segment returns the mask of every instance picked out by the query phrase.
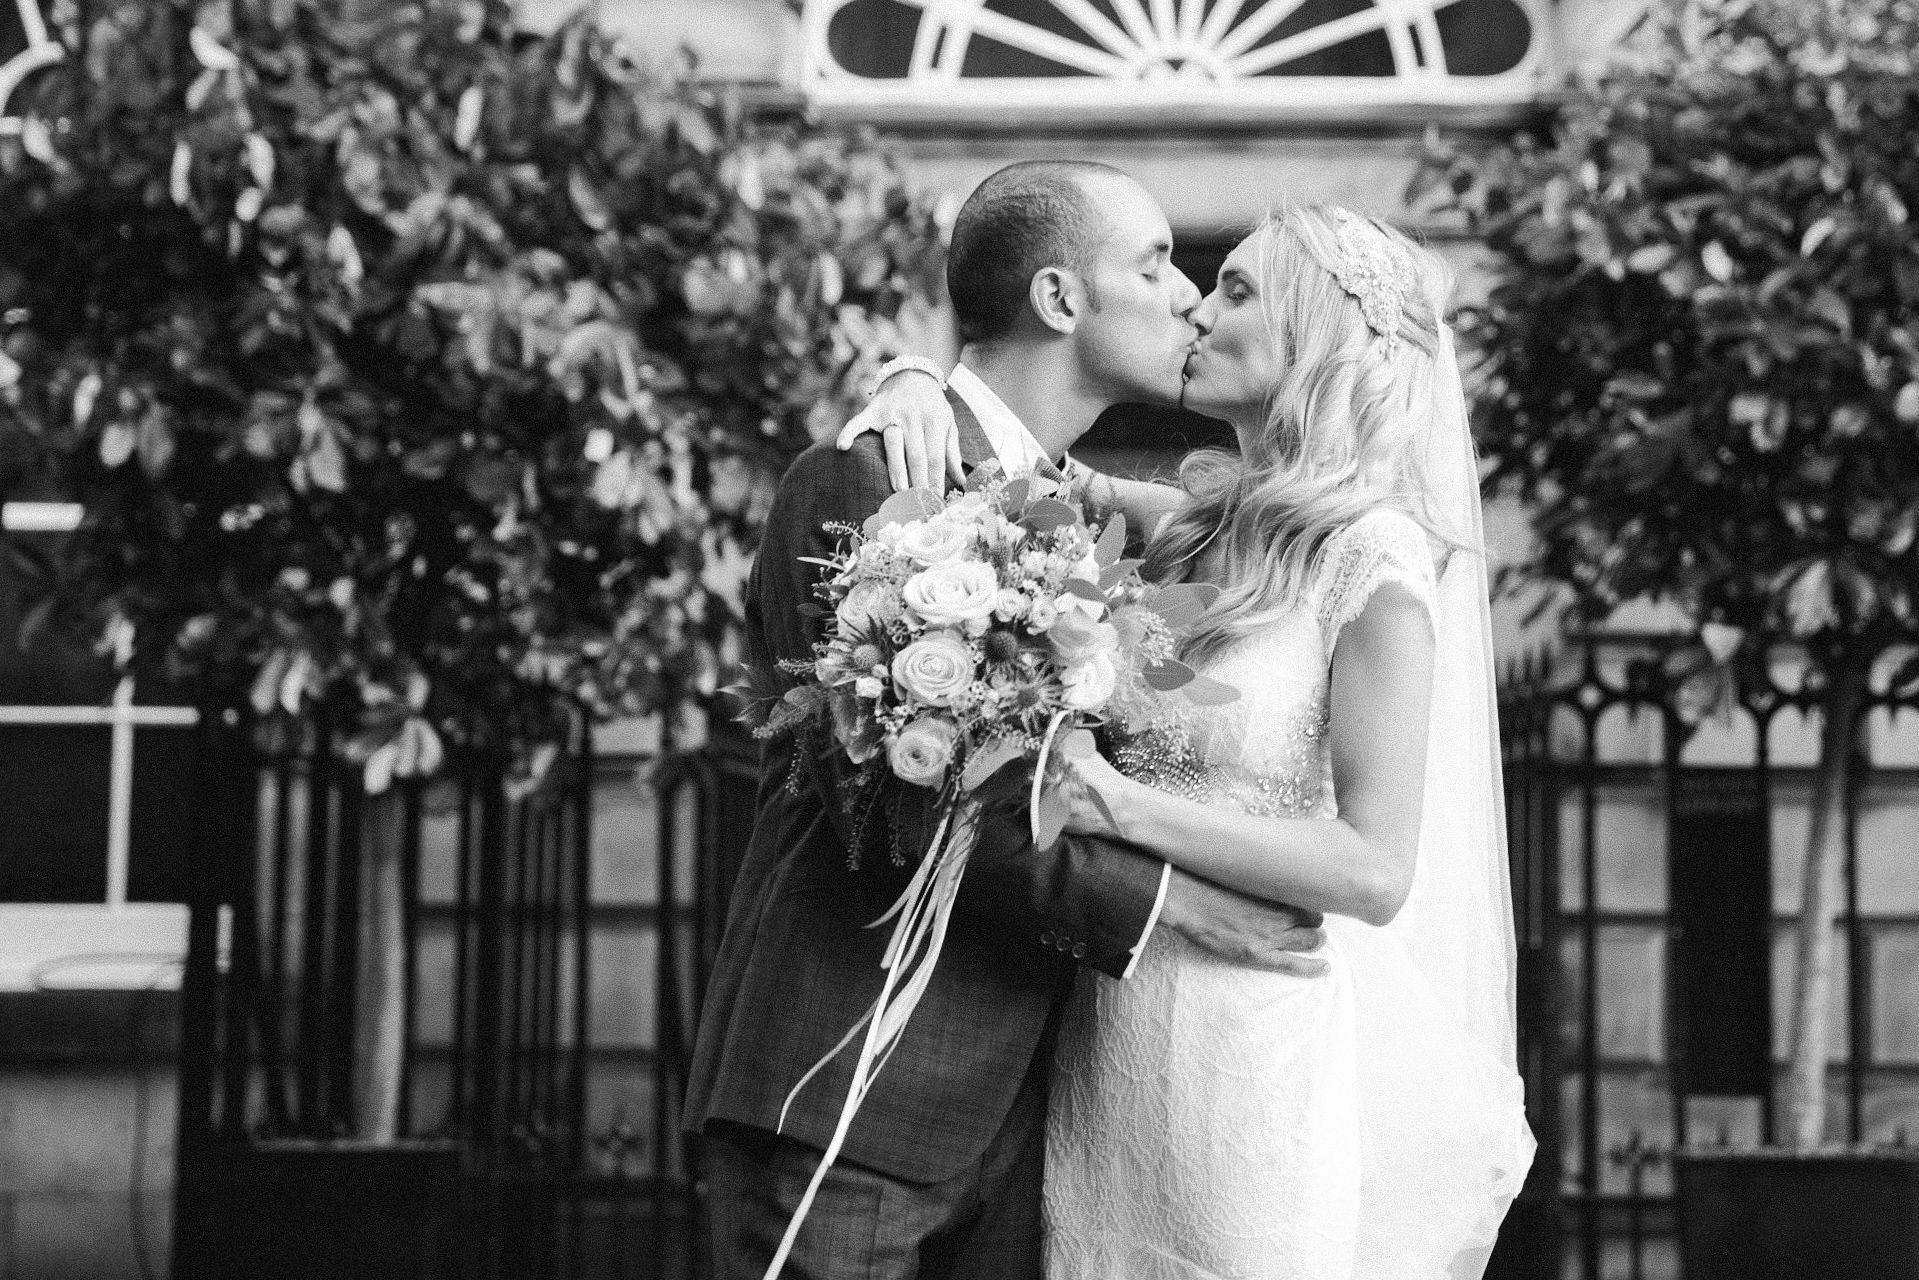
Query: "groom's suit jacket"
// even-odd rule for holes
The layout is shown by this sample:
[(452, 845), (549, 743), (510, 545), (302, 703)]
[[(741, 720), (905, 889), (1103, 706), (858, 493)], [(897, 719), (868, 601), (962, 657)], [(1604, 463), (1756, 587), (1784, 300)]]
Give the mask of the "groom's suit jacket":
[[(727, 924), (703, 1008), (683, 1115), (690, 1131), (718, 1119), (781, 1132), (817, 1148), (827, 1146), (846, 1096), (858, 1038), (802, 1090), (779, 1125), (788, 1090), (854, 1026), (880, 990), (880, 955), (890, 928), (866, 928), (900, 893), (932, 832), (931, 792), (894, 783), (864, 818), (849, 817), (843, 803), (848, 769), (836, 751), (798, 748), (789, 736), (765, 744), (753, 832), (730, 900)], [(935, 975), (893, 1055), (864, 1101), (843, 1150), (843, 1158), (907, 1181), (942, 1181), (970, 1167), (999, 1129), (1077, 962), (1122, 976), (1153, 915), (1164, 863), (1131, 847), (1067, 836), (1043, 851), (1033, 847), (1023, 805), (1010, 802), (987, 808)], [(828, 555), (843, 539), (826, 525), (860, 525), (891, 494), (880, 438), (868, 433), (845, 453), (825, 441), (800, 455), (781, 482), (747, 591), (748, 659), (764, 670), (780, 659), (809, 658), (821, 624), (799, 610), (812, 596), (821, 569), (800, 559)], [(966, 405), (949, 395), (961, 420), (963, 452), (973, 463), (991, 452)]]

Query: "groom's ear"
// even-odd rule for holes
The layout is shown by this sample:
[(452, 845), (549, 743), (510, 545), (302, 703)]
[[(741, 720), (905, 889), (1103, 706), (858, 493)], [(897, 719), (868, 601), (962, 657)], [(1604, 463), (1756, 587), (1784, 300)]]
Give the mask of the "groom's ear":
[(1041, 323), (1050, 330), (1063, 335), (1073, 334), (1086, 309), (1084, 284), (1076, 273), (1059, 267), (1046, 267), (1035, 273), (1029, 285), (1029, 305)]

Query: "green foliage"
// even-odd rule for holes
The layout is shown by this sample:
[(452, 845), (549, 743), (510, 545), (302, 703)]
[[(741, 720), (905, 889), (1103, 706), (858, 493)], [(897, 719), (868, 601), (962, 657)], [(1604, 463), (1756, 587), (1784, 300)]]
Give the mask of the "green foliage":
[(1910, 217), (1919, 204), (1918, 6), (1910, 0), (1689, 0), (1672, 12), (1645, 56), (1571, 92), (1549, 126), (1485, 150), (1434, 142), (1425, 177), (1491, 248), (1492, 290), (1463, 323), (1483, 359), (1476, 429), (1495, 484), (1532, 502), (1539, 554), (1526, 575), (1569, 587), (1578, 613), (1595, 620), (1630, 598), (1668, 598), (1702, 625), (1776, 629), (1841, 645), (1914, 624), (1919, 595), (1919, 244)]
[(503, 0), (123, 0), (51, 9), (71, 56), (14, 96), (27, 128), (0, 148), (0, 490), (51, 483), (87, 504), (88, 522), (71, 549), (69, 616), (126, 642), (134, 667), (189, 683), (209, 706), (327, 707), (359, 728), (361, 752), (400, 743), (402, 772), (435, 753), (408, 724), (521, 745), (550, 736), (573, 704), (605, 717), (706, 697), (736, 657), (744, 573), (772, 485), (789, 456), (840, 419), (867, 360), (890, 354), (930, 290), (939, 230), (888, 156), (863, 137), (746, 115), (732, 98), (643, 66), (583, 19), (543, 39), (515, 31)]

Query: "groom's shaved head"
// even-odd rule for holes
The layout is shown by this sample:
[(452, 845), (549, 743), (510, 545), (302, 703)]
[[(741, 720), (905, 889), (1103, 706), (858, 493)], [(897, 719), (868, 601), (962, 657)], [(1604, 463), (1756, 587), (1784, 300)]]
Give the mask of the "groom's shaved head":
[(960, 209), (953, 228), (946, 267), (948, 289), (963, 342), (988, 343), (1008, 336), (1028, 304), (1028, 291), (1035, 273), (1050, 267), (1067, 269), (1085, 279), (1108, 227), (1089, 188), (1101, 181), (1126, 178), (1121, 171), (1095, 161), (1022, 161), (998, 170), (979, 185)]

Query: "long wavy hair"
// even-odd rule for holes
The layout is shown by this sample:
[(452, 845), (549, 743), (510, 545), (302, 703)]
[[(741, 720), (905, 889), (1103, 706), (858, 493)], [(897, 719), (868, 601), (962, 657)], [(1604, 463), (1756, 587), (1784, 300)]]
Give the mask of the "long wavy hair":
[[(1445, 262), (1387, 225), (1322, 204), (1269, 215), (1254, 232), (1261, 307), (1282, 371), (1266, 394), (1263, 427), (1239, 455), (1219, 449), (1196, 452), (1183, 462), (1179, 478), (1190, 500), (1160, 525), (1148, 544), (1146, 574), (1159, 582), (1184, 580), (1204, 557), (1217, 560), (1223, 595), (1182, 646), (1187, 660), (1207, 661), (1298, 605), (1311, 580), (1328, 537), (1371, 510), (1390, 507), (1413, 517), (1448, 550), (1459, 547), (1462, 531), (1442, 528), (1428, 500), (1423, 456), (1445, 307), (1454, 280)], [(1355, 218), (1403, 250), (1415, 277), (1403, 307), (1394, 354), (1369, 326), (1358, 299), (1337, 280), (1341, 216)]]

